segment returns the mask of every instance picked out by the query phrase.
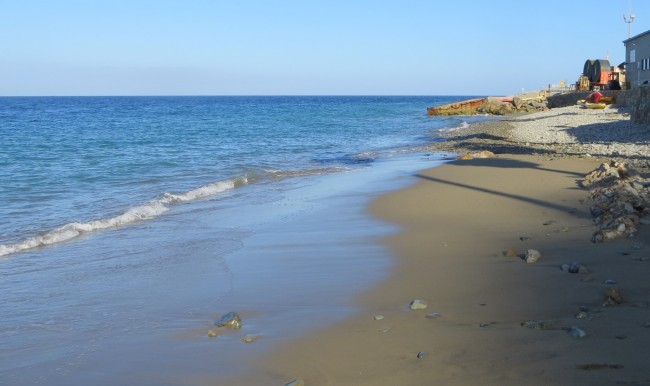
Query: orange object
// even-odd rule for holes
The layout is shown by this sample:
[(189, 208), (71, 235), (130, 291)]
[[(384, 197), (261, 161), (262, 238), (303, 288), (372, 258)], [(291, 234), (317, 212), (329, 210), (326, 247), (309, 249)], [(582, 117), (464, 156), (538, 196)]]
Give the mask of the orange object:
[(611, 80), (611, 77), (612, 71), (601, 71), (600, 76), (599, 82), (597, 83), (604, 84), (608, 84), (609, 80)]

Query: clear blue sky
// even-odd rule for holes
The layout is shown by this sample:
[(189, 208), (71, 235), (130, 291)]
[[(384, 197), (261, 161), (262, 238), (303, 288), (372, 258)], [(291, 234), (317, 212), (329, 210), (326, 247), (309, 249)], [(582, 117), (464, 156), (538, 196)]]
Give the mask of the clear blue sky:
[[(0, 0), (0, 95), (457, 95), (510, 94), (544, 87), (561, 79), (575, 83), (587, 59), (600, 59), (609, 54), (611, 64), (623, 63), (627, 26), (622, 15), (628, 13), (628, 0), (550, 0), (538, 1), (516, 0), (367, 0), (150, 0)], [(650, 0), (631, 0), (631, 10), (637, 15), (632, 25), (632, 36), (650, 29)]]

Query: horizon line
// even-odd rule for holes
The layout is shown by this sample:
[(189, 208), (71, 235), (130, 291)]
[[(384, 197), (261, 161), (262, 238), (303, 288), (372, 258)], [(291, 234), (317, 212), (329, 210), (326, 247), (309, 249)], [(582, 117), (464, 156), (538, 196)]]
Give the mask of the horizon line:
[[(133, 94), (91, 94), (69, 95), (64, 94), (42, 95), (35, 94), (33, 95), (0, 95), (0, 98), (13, 98), (64, 97), (76, 97), (80, 98), (87, 97), (419, 97), (442, 96), (488, 96), (488, 94)], [(489, 94), (490, 95), (502, 95), (500, 94)]]

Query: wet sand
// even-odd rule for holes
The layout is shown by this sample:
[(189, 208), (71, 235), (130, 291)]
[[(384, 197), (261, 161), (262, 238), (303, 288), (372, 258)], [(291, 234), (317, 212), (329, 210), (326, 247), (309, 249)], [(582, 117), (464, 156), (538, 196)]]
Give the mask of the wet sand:
[[(284, 385), (299, 378), (306, 385), (522, 385), (637, 385), (650, 384), (647, 360), (650, 355), (650, 230), (642, 226), (636, 237), (596, 244), (589, 241), (594, 231), (587, 191), (579, 187), (577, 182), (607, 159), (555, 156), (547, 153), (532, 155), (498, 155), (494, 158), (456, 161), (413, 175), (411, 187), (381, 196), (369, 208), (375, 217), (400, 226), (400, 231), (384, 239), (396, 259), (389, 278), (355, 298), (361, 312), (331, 326), (289, 342), (261, 360), (249, 376), (232, 380), (230, 384)], [(626, 303), (614, 305), (606, 303), (607, 280), (614, 280)], [(581, 274), (564, 272), (560, 265), (574, 262), (584, 265), (590, 273)], [(521, 256), (528, 249), (540, 250), (542, 256), (536, 263), (526, 263)], [(541, 330), (521, 326), (528, 320), (543, 320), (551, 327)], [(409, 303), (416, 298), (429, 303), (425, 310), (410, 310)], [(571, 337), (570, 328), (575, 326), (586, 334), (583, 338)]]

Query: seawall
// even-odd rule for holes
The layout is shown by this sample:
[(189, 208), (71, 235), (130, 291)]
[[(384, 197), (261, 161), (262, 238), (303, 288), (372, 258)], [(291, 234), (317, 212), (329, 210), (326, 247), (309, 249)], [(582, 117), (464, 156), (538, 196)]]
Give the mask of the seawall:
[[(631, 111), (632, 121), (636, 123), (650, 124), (650, 87), (637, 87), (630, 90), (609, 90), (601, 91), (604, 96), (613, 96), (615, 104), (619, 107), (629, 108)], [(578, 100), (584, 99), (592, 92), (588, 91), (574, 92), (553, 95), (547, 98), (549, 108), (565, 107), (576, 104)]]

